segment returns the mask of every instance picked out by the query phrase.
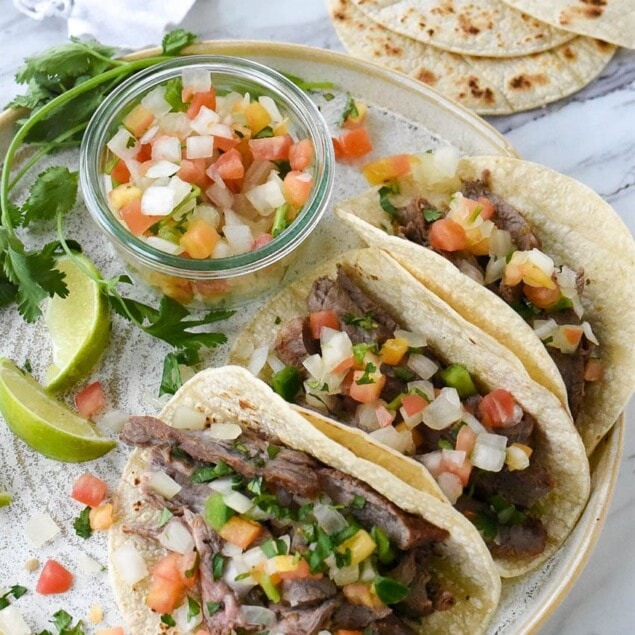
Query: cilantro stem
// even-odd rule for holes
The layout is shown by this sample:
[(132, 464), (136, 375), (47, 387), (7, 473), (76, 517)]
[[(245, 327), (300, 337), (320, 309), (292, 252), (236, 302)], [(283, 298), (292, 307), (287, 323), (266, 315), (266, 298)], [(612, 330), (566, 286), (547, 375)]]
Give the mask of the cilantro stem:
[(35, 113), (21, 126), (11, 142), (6, 153), (0, 183), (0, 206), (2, 210), (0, 218), (0, 223), (7, 231), (8, 237), (16, 242), (16, 235), (10, 219), (9, 207), (10, 174), (14, 161), (16, 152), (30, 131), (36, 123), (46, 118), (51, 112), (76, 98), (78, 96), (109, 81), (167, 60), (174, 59), (170, 56), (158, 56), (155, 57), (127, 62), (88, 80), (66, 91), (47, 103)]

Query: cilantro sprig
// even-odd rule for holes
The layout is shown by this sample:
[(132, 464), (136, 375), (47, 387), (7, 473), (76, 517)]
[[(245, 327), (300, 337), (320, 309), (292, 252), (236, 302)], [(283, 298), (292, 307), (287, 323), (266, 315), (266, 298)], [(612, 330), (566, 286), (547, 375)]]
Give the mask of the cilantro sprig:
[[(196, 36), (179, 28), (164, 37), (161, 55), (130, 61), (114, 58), (116, 50), (94, 41), (84, 42), (76, 39), (26, 59), (16, 78), (18, 82), (27, 85), (26, 93), (15, 98), (8, 106), (27, 110), (25, 117), (19, 121), (19, 127), (7, 150), (0, 178), (0, 308), (16, 303), (19, 314), (28, 322), (35, 322), (42, 314), (41, 301), (55, 295), (66, 297), (68, 292), (63, 273), (56, 269), (56, 257), (64, 251), (72, 256), (79, 247), (64, 238), (63, 222), (76, 203), (79, 174), (60, 166), (50, 167), (40, 173), (30, 188), (26, 200), (19, 206), (9, 199), (11, 192), (41, 159), (62, 149), (79, 145), (84, 130), (91, 116), (109, 92), (135, 72), (173, 58), (195, 40)], [(189, 311), (173, 300), (166, 298), (155, 308), (124, 296), (120, 291), (121, 285), (133, 283), (124, 275), (107, 280), (99, 279), (84, 270), (96, 283), (114, 311), (149, 334), (174, 346), (181, 362), (190, 364), (199, 361), (198, 350), (223, 344), (227, 340), (221, 333), (203, 332), (200, 328), (232, 315), (229, 311), (211, 312), (199, 319), (191, 317)], [(52, 221), (56, 221), (59, 239), (35, 249), (27, 249), (19, 235), (21, 229)], [(25, 144), (30, 144), (35, 151), (19, 170), (14, 169), (18, 150)]]

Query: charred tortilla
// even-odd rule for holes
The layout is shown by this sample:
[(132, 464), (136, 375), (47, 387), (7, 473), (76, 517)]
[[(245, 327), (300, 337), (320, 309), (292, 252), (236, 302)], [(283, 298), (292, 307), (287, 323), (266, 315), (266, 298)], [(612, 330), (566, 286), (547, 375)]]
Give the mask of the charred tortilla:
[[(629, 231), (611, 207), (590, 189), (574, 180), (539, 165), (519, 160), (491, 157), (462, 158), (456, 171), (461, 180), (449, 188), (455, 191), (487, 174), (489, 190), (520, 213), (541, 242), (543, 251), (557, 263), (583, 273), (586, 283), (580, 297), (584, 311), (583, 320), (588, 321), (599, 342), (598, 350), (603, 366), (603, 375), (599, 381), (586, 382), (583, 394), (575, 398), (580, 404), (574, 420), (589, 454), (614, 423), (629, 398), (635, 382), (635, 320), (630, 309), (635, 291), (635, 245)], [(338, 214), (356, 229), (368, 244), (385, 249), (419, 280), (447, 302), (462, 315), (505, 345), (519, 357), (532, 377), (566, 402), (567, 392), (561, 375), (548, 350), (525, 319), (507, 303), (484, 286), (459, 270), (452, 262), (439, 253), (393, 234), (391, 215), (381, 207), (378, 193), (375, 189), (361, 196), (339, 204)], [(421, 188), (415, 186), (418, 195), (440, 207), (446, 206), (450, 193), (434, 184)]]
[[(193, 459), (199, 468), (211, 467), (209, 452), (220, 450), (225, 453), (228, 463), (240, 473), (239, 463), (244, 463), (254, 474), (264, 472), (264, 477), (256, 482), (271, 488), (285, 478), (280, 465), (289, 460), (292, 467), (310, 469), (302, 481), (304, 499), (316, 495), (309, 490), (315, 481), (346, 509), (354, 503), (356, 516), (363, 527), (366, 506), (383, 506), (385, 515), (393, 516), (416, 532), (422, 527), (429, 527), (446, 542), (437, 544), (429, 562), (432, 576), (451, 602), (423, 619), (420, 626), (406, 618), (405, 622), (393, 615), (381, 618), (395, 622), (393, 632), (412, 633), (412, 627), (425, 629), (425, 633), (484, 632), (498, 603), (500, 583), (491, 559), (473, 527), (447, 505), (410, 487), (384, 469), (357, 456), (318, 431), (264, 384), (240, 367), (225, 367), (201, 372), (185, 384), (163, 409), (159, 417), (166, 422), (173, 422), (179, 409), (192, 408), (206, 417), (206, 432), (175, 429), (149, 417), (133, 418), (124, 430), (124, 439), (142, 446), (134, 451), (123, 473), (116, 499), (116, 523), (109, 533), (109, 552), (113, 555), (124, 545), (133, 546), (142, 556), (149, 571), (169, 552), (155, 540), (161, 515), (160, 507), (142, 487), (149, 469), (156, 470), (158, 456), (173, 453), (180, 469)], [(193, 513), (194, 503), (189, 503), (181, 518), (178, 507), (195, 495), (190, 491), (187, 498), (182, 492), (165, 502), (174, 512), (172, 519), (183, 518), (191, 526), (198, 523), (194, 540), (201, 559), (195, 560), (201, 577), (188, 593), (208, 615), (207, 629), (216, 634), (225, 633), (241, 624), (236, 621), (235, 599), (211, 569), (210, 559), (220, 538)], [(168, 628), (160, 615), (149, 609), (146, 603), (151, 582), (149, 575), (132, 586), (126, 582), (118, 566), (113, 561), (109, 570), (118, 603), (131, 631), (137, 633), (178, 633), (177, 628)], [(322, 618), (333, 613), (339, 595), (307, 608), (294, 609), (295, 595), (285, 596), (286, 589), (283, 584), (283, 602), (272, 607), (279, 615), (288, 617), (284, 632), (316, 632), (327, 624)], [(239, 425), (242, 431), (235, 441), (205, 448), (211, 429), (220, 424)], [(223, 601), (201, 604), (203, 580), (208, 594), (220, 583), (225, 594)], [(256, 459), (250, 450), (265, 443), (266, 457)], [(325, 574), (314, 586), (331, 585)], [(347, 492), (364, 494), (348, 501)], [(309, 609), (318, 614), (319, 620), (308, 617)], [(287, 499), (293, 487), (288, 483), (285, 487)], [(237, 594), (239, 603), (248, 603)], [(350, 611), (356, 615), (360, 607)]]
[[(321, 281), (336, 278), (340, 267), (377, 310), (371, 308), (366, 318), (383, 325), (393, 320), (399, 327), (425, 339), (438, 358), (449, 364), (460, 364), (468, 371), (484, 392), (499, 389), (508, 390), (522, 410), (535, 420), (536, 433), (532, 459), (537, 470), (550, 473), (553, 487), (541, 500), (541, 524), (546, 530), (546, 543), (540, 553), (502, 554), (495, 559), (502, 576), (520, 575), (538, 565), (556, 550), (574, 525), (585, 504), (589, 489), (589, 469), (582, 443), (565, 409), (554, 395), (530, 379), (517, 359), (506, 348), (462, 318), (452, 309), (423, 286), (393, 259), (380, 250), (367, 249), (345, 255), (306, 275), (282, 292), (261, 310), (238, 338), (230, 356), (231, 362), (248, 366), (255, 352), (263, 347), (271, 349), (281, 341), (280, 333), (296, 320), (308, 315), (307, 298)], [(331, 416), (327, 419), (317, 417), (317, 425), (334, 439), (365, 459), (375, 462), (421, 490), (447, 500), (429, 471), (419, 462), (382, 443), (381, 438), (343, 424), (344, 417)], [(259, 374), (267, 381), (273, 381), (272, 367), (264, 366)], [(417, 448), (401, 450), (415, 455)], [(362, 317), (349, 321), (360, 325)], [(358, 384), (366, 383), (362, 377)]]

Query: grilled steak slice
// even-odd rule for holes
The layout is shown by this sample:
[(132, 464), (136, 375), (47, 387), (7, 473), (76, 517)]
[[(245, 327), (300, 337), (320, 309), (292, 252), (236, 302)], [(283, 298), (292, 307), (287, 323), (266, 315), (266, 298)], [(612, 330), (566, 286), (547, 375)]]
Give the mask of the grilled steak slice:
[(325, 601), (335, 596), (337, 592), (337, 587), (330, 579), (326, 578), (315, 579), (311, 578), (305, 579), (285, 579), (282, 583), (281, 592), (282, 602), (294, 608), (305, 608)]
[(530, 414), (524, 411), (523, 418), (516, 425), (506, 428), (497, 428), (496, 433), (507, 437), (509, 446), (513, 443), (519, 443), (526, 444), (533, 448), (534, 431), (536, 428), (536, 419)]
[(476, 491), (480, 497), (486, 499), (496, 494), (517, 505), (527, 508), (531, 507), (552, 490), (555, 484), (553, 478), (545, 468), (537, 463), (532, 461), (527, 469), (511, 471), (504, 469), (498, 473), (483, 471), (476, 483)]
[(374, 635), (417, 635), (417, 631), (416, 631), (394, 614), (392, 614), (377, 622), (372, 628), (370, 632)]
[(263, 475), (266, 483), (275, 488), (282, 488), (294, 494), (310, 498), (317, 496), (320, 492), (319, 480), (316, 471), (319, 463), (313, 458), (305, 453), (283, 447), (274, 458), (267, 461)]
[(345, 630), (363, 630), (370, 626), (378, 620), (382, 619), (388, 616), (392, 613), (392, 609), (388, 607), (374, 609), (364, 606), (352, 604), (344, 600), (336, 610), (331, 619), (331, 628), (334, 630), (340, 629)]
[[(199, 557), (199, 569), (203, 617), (205, 625), (211, 635), (225, 635), (237, 627), (243, 626), (236, 597), (228, 585), (223, 580), (214, 580), (211, 567), (212, 556), (221, 551), (222, 545), (222, 538), (199, 516), (185, 509), (184, 518), (191, 530)], [(220, 604), (220, 609), (211, 616), (208, 605)]]
[(281, 609), (278, 613), (278, 617), (279, 621), (276, 627), (276, 632), (286, 635), (316, 635), (321, 630), (325, 628), (338, 605), (337, 599), (332, 599), (315, 608), (305, 609)]
[(383, 529), (395, 545), (402, 550), (407, 550), (432, 543), (445, 541), (449, 536), (447, 531), (436, 526), (424, 519), (404, 511), (362, 482), (334, 469), (324, 467), (319, 469), (319, 479), (323, 490), (337, 505), (352, 505), (357, 495), (364, 498), (365, 502), (362, 507), (352, 506), (350, 512), (363, 524), (369, 526), (376, 525)]
[(494, 205), (495, 211), (491, 219), (499, 229), (509, 231), (516, 246), (521, 250), (528, 250), (541, 247), (541, 242), (521, 213), (501, 197), (491, 191), (489, 183), (489, 171), (485, 170), (482, 175), (482, 179), (464, 182), (462, 192), (466, 197), (473, 198), (486, 197)]
[[(398, 327), (392, 318), (356, 285), (345, 270), (340, 266), (335, 280), (325, 277), (320, 278), (314, 282), (308, 297), (308, 307), (311, 312), (330, 310), (334, 311), (342, 322), (342, 328), (349, 336), (354, 344), (361, 343), (382, 343), (391, 336)], [(363, 319), (368, 317), (376, 326), (372, 328), (366, 328), (354, 323), (356, 318)]]
[(544, 551), (547, 540), (547, 531), (539, 519), (528, 517), (523, 524), (500, 526), (496, 540), (496, 542), (490, 545), (492, 555), (496, 557), (518, 557), (538, 555)]
[(304, 317), (296, 317), (283, 324), (276, 337), (274, 348), (279, 358), (287, 365), (291, 365), (303, 370), (302, 362), (310, 355), (317, 352), (317, 348), (316, 343), (312, 341), (308, 332), (308, 318)]
[(399, 604), (396, 610), (398, 614), (407, 617), (414, 619), (428, 615), (434, 611), (433, 603), (429, 596), (427, 586), (431, 578), (430, 574), (424, 570), (418, 571), (414, 580), (411, 584), (409, 593), (405, 600)]
[(397, 230), (397, 235), (417, 244), (427, 247), (429, 245), (427, 235), (427, 224), (423, 214), (423, 210), (432, 207), (424, 198), (411, 200), (406, 206), (397, 209), (396, 216), (400, 224)]

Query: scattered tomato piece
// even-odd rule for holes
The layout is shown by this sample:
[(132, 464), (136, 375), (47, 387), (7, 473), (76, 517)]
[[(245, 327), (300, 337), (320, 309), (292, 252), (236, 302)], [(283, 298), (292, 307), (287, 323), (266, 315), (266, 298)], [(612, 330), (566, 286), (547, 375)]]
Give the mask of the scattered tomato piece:
[(349, 130), (338, 137), (334, 142), (334, 147), (337, 159), (347, 161), (360, 158), (371, 152), (373, 147), (368, 131), (365, 127), (360, 127), (355, 129)]
[(51, 559), (46, 562), (40, 574), (36, 587), (36, 592), (43, 595), (64, 593), (70, 589), (73, 583), (73, 574), (62, 565), (56, 561)]
[(95, 381), (75, 395), (75, 404), (77, 409), (81, 415), (89, 419), (103, 411), (106, 405), (106, 398), (100, 381)]
[(309, 317), (309, 328), (312, 339), (319, 340), (322, 328), (326, 327), (335, 330), (341, 330), (340, 320), (335, 311), (329, 310), (324, 310), (311, 313)]
[(431, 246), (435, 249), (446, 251), (458, 251), (464, 249), (466, 245), (466, 236), (464, 228), (459, 224), (453, 220), (448, 218), (443, 218), (433, 222), (429, 229), (428, 238)]
[(96, 507), (102, 503), (107, 493), (108, 487), (106, 483), (101, 479), (89, 473), (84, 473), (74, 482), (71, 497), (85, 505), (92, 507)]
[(211, 91), (195, 93), (192, 97), (189, 107), (186, 114), (189, 119), (194, 119), (198, 114), (203, 105), (211, 110), (216, 110), (216, 94), (214, 88), (209, 90)]
[(513, 396), (506, 390), (499, 388), (485, 395), (479, 404), (478, 411), (482, 422), (487, 426), (492, 428), (503, 427), (512, 420), (514, 412), (515, 402)]
[(125, 162), (119, 159), (111, 171), (110, 175), (117, 183), (121, 184), (128, 183), (130, 179), (130, 172)]
[(410, 173), (412, 169), (413, 156), (408, 154), (400, 154), (382, 158), (366, 164), (362, 169), (364, 176), (369, 184), (374, 185), (378, 185), (406, 175)]
[(261, 534), (263, 528), (259, 523), (249, 520), (241, 518), (238, 516), (232, 516), (219, 531), (219, 535), (225, 540), (246, 550), (252, 542)]

